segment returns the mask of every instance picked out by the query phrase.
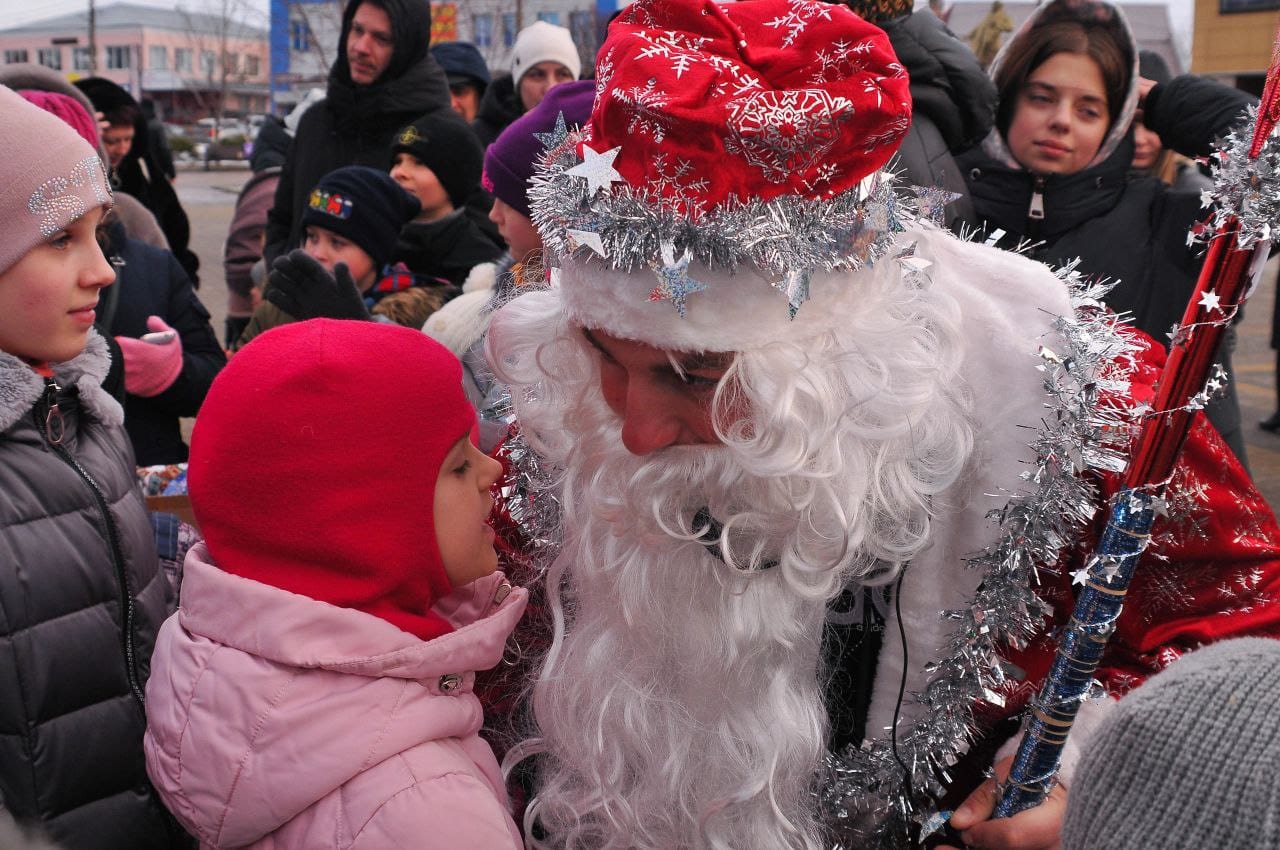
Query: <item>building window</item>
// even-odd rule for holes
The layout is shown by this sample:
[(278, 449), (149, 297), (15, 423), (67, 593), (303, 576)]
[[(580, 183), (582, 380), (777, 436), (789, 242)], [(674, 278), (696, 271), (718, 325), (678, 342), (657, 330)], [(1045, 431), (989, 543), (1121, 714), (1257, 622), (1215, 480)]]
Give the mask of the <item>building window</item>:
[(290, 38), (291, 50), (295, 52), (308, 52), (311, 48), (310, 30), (306, 20), (300, 19), (294, 19), (290, 21)]
[(174, 62), (176, 71), (190, 73), (193, 69), (193, 50), (189, 48), (175, 48), (174, 53)]
[(260, 73), (260, 57), (255, 54), (247, 54), (244, 58), (244, 74), (249, 77), (257, 77)]
[(6, 64), (25, 63), (29, 61), (28, 57), (29, 55), (27, 49), (12, 49), (4, 51), (4, 60)]
[(537, 14), (537, 20), (549, 23), (558, 26), (560, 22), (560, 15), (558, 11), (544, 11)]
[(106, 49), (107, 68), (113, 70), (129, 69), (131, 66), (131, 48), (128, 46), (108, 46)]
[(73, 69), (76, 71), (88, 71), (92, 70), (91, 53), (89, 47), (75, 47), (73, 50)]
[(37, 52), (38, 59), (37, 60), (40, 65), (56, 70), (61, 70), (62, 66), (62, 53), (60, 48), (56, 47), (40, 48)]
[(151, 70), (162, 71), (168, 70), (168, 47), (161, 45), (159, 46), (151, 46), (149, 49), (149, 67)]
[(225, 73), (233, 75), (239, 73), (240, 63), (240, 54), (233, 52), (223, 52), (223, 69)]
[(201, 73), (210, 78), (214, 76), (216, 69), (216, 54), (212, 51), (201, 51), (200, 62)]
[(489, 14), (475, 14), (472, 19), (473, 25), (473, 43), (479, 48), (491, 47), (493, 39), (493, 17)]
[(503, 46), (509, 48), (514, 45), (516, 36), (516, 17), (514, 13), (507, 13), (502, 15), (503, 37)]

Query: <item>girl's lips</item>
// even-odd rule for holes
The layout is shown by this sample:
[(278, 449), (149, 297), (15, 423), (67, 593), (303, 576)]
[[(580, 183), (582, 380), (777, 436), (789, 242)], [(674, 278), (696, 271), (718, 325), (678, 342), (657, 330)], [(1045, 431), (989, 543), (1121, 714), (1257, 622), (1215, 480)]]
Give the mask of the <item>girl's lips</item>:
[(86, 307), (68, 311), (68, 315), (82, 322), (92, 324), (96, 319), (96, 315), (95, 310), (97, 305), (95, 304)]
[(1069, 148), (1055, 142), (1040, 141), (1035, 143), (1036, 147), (1040, 149), (1042, 153), (1053, 155), (1064, 155), (1070, 152)]

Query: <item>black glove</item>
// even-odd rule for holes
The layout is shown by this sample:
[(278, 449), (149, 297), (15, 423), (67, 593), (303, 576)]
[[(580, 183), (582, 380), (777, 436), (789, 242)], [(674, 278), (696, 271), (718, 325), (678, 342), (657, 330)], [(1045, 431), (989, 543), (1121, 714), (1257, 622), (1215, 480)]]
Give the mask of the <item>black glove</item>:
[(295, 249), (288, 254), (277, 258), (272, 265), (264, 298), (298, 320), (319, 318), (371, 320), (371, 316), (345, 263), (337, 263), (332, 275), (301, 249)]

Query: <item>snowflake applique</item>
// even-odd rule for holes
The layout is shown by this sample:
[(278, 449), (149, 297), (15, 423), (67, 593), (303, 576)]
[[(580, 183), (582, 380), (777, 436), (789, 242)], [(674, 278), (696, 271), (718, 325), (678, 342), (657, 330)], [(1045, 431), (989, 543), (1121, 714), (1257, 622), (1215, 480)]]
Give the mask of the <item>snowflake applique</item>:
[(802, 181), (806, 191), (813, 193), (817, 191), (819, 187), (825, 184), (829, 184), (839, 173), (838, 166), (830, 162), (825, 162), (818, 165), (810, 179), (806, 179)]
[(669, 162), (669, 154), (665, 152), (655, 155), (653, 159), (653, 172), (644, 189), (643, 196), (648, 202), (663, 208), (669, 208), (681, 215), (696, 219), (702, 215), (706, 206), (705, 195), (711, 184), (706, 176), (695, 180), (688, 179), (695, 171), (694, 163), (678, 157), (673, 164)]
[(854, 113), (853, 103), (846, 98), (833, 96), (821, 89), (794, 89), (758, 92), (730, 103), (728, 127), (730, 132), (725, 141), (725, 150), (742, 158), (771, 182), (784, 183), (796, 172), (806, 170), (825, 158), (841, 137), (841, 126)]
[(907, 133), (910, 123), (910, 112), (904, 112), (890, 122), (879, 132), (867, 135), (863, 139), (863, 153), (868, 154), (885, 145), (895, 142)]
[(614, 53), (617, 48), (612, 48), (597, 62), (596, 74), (595, 97), (598, 99), (608, 87), (615, 72)]
[(1130, 598), (1136, 602), (1144, 620), (1149, 625), (1170, 615), (1187, 612), (1194, 606), (1196, 599), (1187, 587), (1185, 577), (1171, 570), (1166, 564), (1149, 564), (1141, 577), (1142, 581), (1140, 591)]
[(1143, 680), (1139, 677), (1126, 672), (1117, 672), (1110, 677), (1111, 688), (1111, 692), (1118, 696), (1123, 696), (1142, 683)]
[(1157, 664), (1162, 670), (1175, 662), (1181, 657), (1182, 653), (1175, 648), (1166, 646), (1161, 649), (1157, 655)]
[(700, 57), (703, 45), (713, 40), (709, 37), (691, 36), (671, 30), (666, 30), (658, 33), (642, 30), (634, 35), (648, 45), (639, 52), (638, 57), (643, 59), (660, 58), (675, 61), (681, 57), (689, 57), (681, 61), (682, 65), (677, 71), (677, 78)]
[(786, 28), (787, 33), (782, 42), (782, 47), (791, 47), (795, 41), (807, 28), (810, 22), (819, 19), (831, 22), (831, 13), (830, 8), (827, 4), (802, 0), (792, 0), (788, 5), (788, 12), (771, 21), (766, 22), (765, 26), (776, 29)]
[(647, 135), (656, 143), (663, 143), (672, 118), (664, 110), (669, 105), (670, 97), (657, 87), (657, 78), (650, 78), (644, 87), (637, 86), (613, 89), (611, 95), (615, 102), (620, 103), (630, 119), (627, 129), (628, 134), (642, 133)]
[(764, 88), (761, 79), (734, 61), (719, 56), (709, 55), (702, 60), (719, 72), (717, 81), (712, 88), (712, 95), (717, 98), (738, 97)]
[(818, 65), (809, 82), (813, 84), (832, 82), (850, 77), (866, 68), (866, 62), (859, 57), (867, 56), (874, 46), (874, 42), (870, 39), (857, 43), (845, 40), (840, 40), (832, 43), (830, 51), (820, 49), (815, 55)]

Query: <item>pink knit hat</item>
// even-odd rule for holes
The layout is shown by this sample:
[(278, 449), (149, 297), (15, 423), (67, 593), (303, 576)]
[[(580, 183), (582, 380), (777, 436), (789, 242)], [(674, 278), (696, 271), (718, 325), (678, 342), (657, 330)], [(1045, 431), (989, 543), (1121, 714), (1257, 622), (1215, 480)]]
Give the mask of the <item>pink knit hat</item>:
[(110, 205), (112, 198), (103, 165), (93, 148), (64, 121), (29, 102), (7, 87), (0, 86), (0, 219), (5, 225), (0, 231), (0, 273), (5, 272), (33, 248), (96, 206)]
[(72, 127), (87, 143), (96, 148), (100, 142), (98, 127), (94, 119), (77, 100), (68, 95), (57, 92), (29, 89), (22, 89), (17, 92), (28, 101), (59, 118)]

